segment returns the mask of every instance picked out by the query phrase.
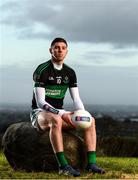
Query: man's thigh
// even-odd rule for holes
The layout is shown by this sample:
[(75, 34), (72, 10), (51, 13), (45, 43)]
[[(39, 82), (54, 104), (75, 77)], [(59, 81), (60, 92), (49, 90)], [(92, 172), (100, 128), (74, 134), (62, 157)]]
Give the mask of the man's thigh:
[(37, 122), (42, 129), (49, 129), (52, 123), (52, 118), (53, 120), (54, 114), (53, 113), (47, 112), (43, 110), (44, 111), (39, 112), (37, 119)]
[[(47, 112), (42, 109), (39, 108), (37, 109), (32, 110), (30, 117), (31, 117), (31, 121), (33, 126), (34, 127), (41, 130), (45, 129), (45, 130), (50, 128), (50, 127), (52, 124), (52, 119), (55, 118), (53, 119), (59, 118), (59, 116), (55, 114), (48, 112)], [(63, 119), (62, 121), (62, 129), (69, 129), (67, 130), (75, 129), (69, 124), (67, 124)]]
[(66, 123), (59, 115), (51, 113), (52, 112), (49, 112), (43, 111), (38, 114), (38, 119), (37, 121), (39, 125), (41, 128), (42, 130), (44, 126), (44, 129), (49, 129), (52, 125), (54, 119), (54, 123), (56, 119), (57, 121), (61, 120), (62, 122), (62, 129), (66, 130), (70, 130), (74, 129), (71, 125)]

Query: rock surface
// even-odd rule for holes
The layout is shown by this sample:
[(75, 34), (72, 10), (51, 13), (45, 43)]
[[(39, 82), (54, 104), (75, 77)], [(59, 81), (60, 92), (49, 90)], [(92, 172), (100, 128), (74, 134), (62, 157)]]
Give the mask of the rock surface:
[[(6, 131), (4, 135), (2, 140), (3, 148), (4, 153), (9, 163), (12, 167), (12, 168), (16, 170), (37, 171), (43, 171), (47, 172), (55, 170), (59, 169), (58, 168), (57, 162), (50, 143), (49, 136), (49, 132), (42, 133), (38, 132), (35, 128), (32, 127), (31, 123), (25, 122), (19, 122), (21, 123), (12, 124)], [(82, 140), (80, 138), (69, 131), (67, 132), (63, 132), (64, 148), (65, 153), (66, 157), (71, 165), (74, 167), (80, 168), (84, 167), (85, 161), (84, 145)]]

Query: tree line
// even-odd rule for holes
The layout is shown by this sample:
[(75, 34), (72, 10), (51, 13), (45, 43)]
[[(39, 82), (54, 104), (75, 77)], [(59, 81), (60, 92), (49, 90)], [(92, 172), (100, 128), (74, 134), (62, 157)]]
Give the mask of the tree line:
[[(96, 118), (97, 141), (97, 154), (100, 156), (120, 156), (127, 157), (125, 156), (134, 157), (138, 157), (138, 140), (137, 142), (138, 134), (138, 130), (137, 132), (138, 126), (138, 122), (134, 122), (128, 121), (123, 122), (115, 120), (110, 116), (106, 115), (104, 115), (104, 116), (100, 118)], [(25, 112), (20, 111), (16, 112), (12, 111), (10, 112), (1, 112), (0, 115), (0, 149), (2, 146), (2, 138), (6, 130), (11, 124), (19, 122), (28, 122), (30, 121), (30, 117), (29, 111), (23, 111)], [(81, 137), (81, 132), (80, 135)]]

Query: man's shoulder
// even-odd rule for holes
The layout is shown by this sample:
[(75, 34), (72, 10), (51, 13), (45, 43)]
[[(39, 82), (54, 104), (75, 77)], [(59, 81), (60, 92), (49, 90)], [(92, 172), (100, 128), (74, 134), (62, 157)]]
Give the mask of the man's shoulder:
[(46, 69), (50, 66), (51, 62), (50, 60), (47, 61), (42, 63), (38, 65), (35, 71), (35, 73), (41, 74), (42, 71)]
[(51, 64), (51, 60), (47, 60), (49, 61), (46, 61), (38, 65), (36, 69), (39, 68), (41, 68), (49, 66)]
[(64, 63), (64, 69), (67, 70), (71, 72), (75, 72), (75, 70), (71, 67)]

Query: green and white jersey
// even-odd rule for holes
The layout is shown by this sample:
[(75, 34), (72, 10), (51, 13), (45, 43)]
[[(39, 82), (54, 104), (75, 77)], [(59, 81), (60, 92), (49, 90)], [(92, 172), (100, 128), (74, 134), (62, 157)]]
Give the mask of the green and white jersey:
[[(60, 70), (55, 69), (51, 60), (48, 61), (43, 63), (38, 66), (34, 72), (33, 77), (34, 83), (34, 87), (41, 87), (45, 88), (45, 101), (47, 102), (55, 108), (60, 109), (62, 109), (64, 97), (65, 97), (65, 94), (68, 88), (75, 87), (77, 87), (77, 82), (76, 75), (74, 70), (68, 66), (64, 64), (63, 65), (62, 69)], [(33, 109), (38, 108), (37, 105), (34, 93), (33, 92), (32, 107)]]

